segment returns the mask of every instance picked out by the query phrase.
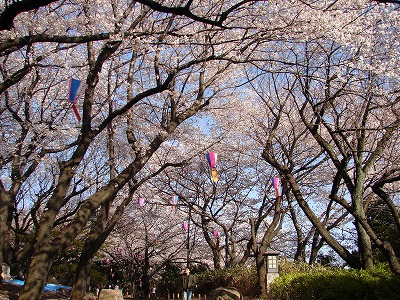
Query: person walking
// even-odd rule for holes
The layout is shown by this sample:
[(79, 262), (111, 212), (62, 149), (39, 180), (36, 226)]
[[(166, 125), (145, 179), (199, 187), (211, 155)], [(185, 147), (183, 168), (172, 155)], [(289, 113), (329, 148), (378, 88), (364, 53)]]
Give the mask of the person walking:
[(151, 291), (151, 297), (149, 297), (153, 300), (156, 300), (157, 298), (156, 291), (156, 287), (157, 286), (153, 285)]
[(186, 268), (182, 275), (182, 282), (183, 296), (183, 300), (191, 300), (193, 292), (193, 288), (195, 285), (195, 277), (191, 274), (190, 273), (190, 269), (188, 268)]

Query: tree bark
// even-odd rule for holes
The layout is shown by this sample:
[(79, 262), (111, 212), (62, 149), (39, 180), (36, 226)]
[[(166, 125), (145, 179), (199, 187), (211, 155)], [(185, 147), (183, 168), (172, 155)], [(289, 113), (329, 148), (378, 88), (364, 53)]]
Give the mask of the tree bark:
[(51, 267), (57, 253), (55, 251), (49, 238), (38, 247), (30, 265), (28, 276), (25, 281), (23, 288), (18, 298), (20, 300), (29, 300), (40, 299), (43, 290), (46, 283), (48, 273)]
[[(356, 164), (356, 174), (354, 192), (352, 196), (353, 206), (355, 214), (359, 216), (364, 220), (366, 220), (366, 216), (364, 206), (364, 195), (365, 175), (360, 163), (359, 164), (357, 159)], [(357, 230), (359, 247), (360, 254), (363, 268), (367, 269), (372, 269), (374, 265), (373, 260), (371, 240), (366, 231), (356, 218), (356, 221), (355, 225)]]
[(85, 295), (87, 294), (88, 290), (88, 279), (90, 276), (91, 264), (93, 260), (92, 258), (87, 258), (86, 260), (82, 260), (82, 255), (78, 267), (75, 282), (73, 286), (70, 298), (72, 300), (80, 300), (85, 299)]
[(258, 253), (256, 256), (256, 260), (257, 280), (257, 284), (260, 291), (260, 295), (264, 300), (267, 296), (266, 276), (266, 267), (264, 254)]
[[(0, 262), (2, 265), (4, 261), (4, 257), (3, 255), (5, 247), (6, 242), (6, 238), (8, 231), (8, 222), (7, 222), (9, 214), (11, 202), (9, 195), (9, 194), (1, 189), (0, 192), (0, 236), (3, 238), (0, 238)], [(0, 276), (0, 280), (2, 280), (3, 279), (1, 275)]]

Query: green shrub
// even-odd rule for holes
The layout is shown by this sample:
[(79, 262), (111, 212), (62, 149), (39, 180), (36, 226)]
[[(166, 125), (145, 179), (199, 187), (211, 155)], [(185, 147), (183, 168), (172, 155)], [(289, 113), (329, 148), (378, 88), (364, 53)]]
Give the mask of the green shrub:
[(336, 268), (323, 268), (319, 266), (311, 266), (308, 268), (302, 265), (300, 267), (295, 265), (291, 267), (294, 272), (276, 278), (270, 289), (270, 298), (276, 300), (293, 300), (302, 299), (329, 300), (333, 299), (350, 300), (355, 300), (359, 299), (368, 300), (400, 299), (400, 278), (390, 271), (387, 265), (379, 265), (371, 271), (351, 269), (347, 270)]
[(255, 267), (239, 266), (233, 266), (223, 270), (216, 270), (208, 271), (198, 275), (198, 287), (196, 291), (201, 294), (208, 294), (212, 290), (219, 287), (235, 287), (244, 297), (249, 298), (255, 298), (257, 295), (257, 275)]

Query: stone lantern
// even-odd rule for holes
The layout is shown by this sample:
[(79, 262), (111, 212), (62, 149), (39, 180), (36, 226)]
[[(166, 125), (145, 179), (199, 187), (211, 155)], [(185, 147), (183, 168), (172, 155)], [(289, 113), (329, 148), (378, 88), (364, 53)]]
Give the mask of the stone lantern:
[(267, 282), (267, 288), (269, 288), (270, 284), (273, 282), (276, 277), (279, 277), (279, 273), (278, 264), (280, 251), (274, 251), (270, 250), (272, 251), (267, 251), (264, 255), (266, 260), (266, 264)]

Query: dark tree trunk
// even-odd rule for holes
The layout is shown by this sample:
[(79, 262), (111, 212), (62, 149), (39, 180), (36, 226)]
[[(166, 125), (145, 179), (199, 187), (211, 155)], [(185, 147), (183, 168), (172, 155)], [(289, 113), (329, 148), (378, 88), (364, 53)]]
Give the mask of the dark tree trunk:
[(266, 298), (267, 294), (266, 276), (266, 272), (265, 259), (263, 254), (259, 253), (256, 257), (257, 280), (257, 285), (260, 291), (262, 298)]

